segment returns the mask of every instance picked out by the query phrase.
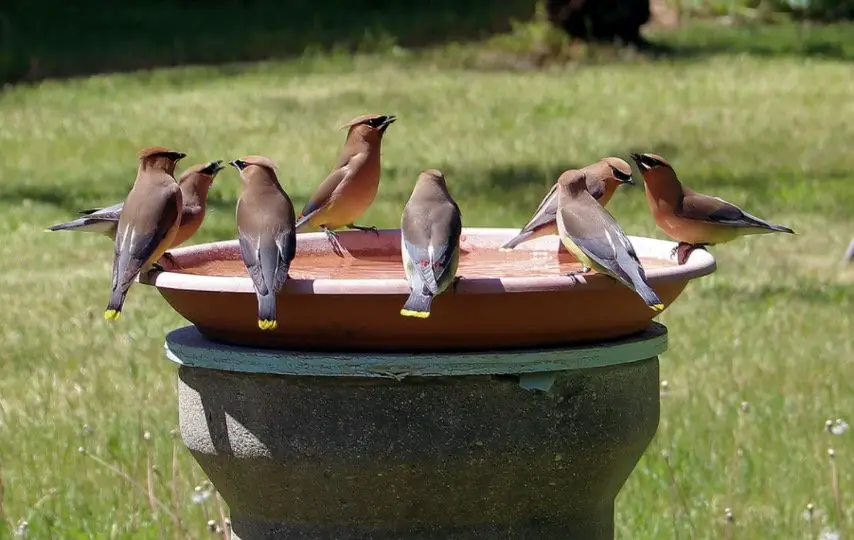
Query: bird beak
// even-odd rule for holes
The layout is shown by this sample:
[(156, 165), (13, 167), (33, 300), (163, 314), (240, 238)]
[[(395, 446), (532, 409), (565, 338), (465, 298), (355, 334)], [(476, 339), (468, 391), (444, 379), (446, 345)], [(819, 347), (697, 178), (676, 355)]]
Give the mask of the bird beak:
[(635, 184), (636, 186), (636, 182), (632, 176), (627, 177), (629, 178), (623, 179), (618, 179), (621, 183), (634, 186)]
[(242, 170), (242, 161), (238, 160), (233, 160), (229, 162), (229, 166), (230, 165), (239, 171)]
[(638, 168), (642, 173), (650, 170), (650, 167), (643, 163), (643, 155), (636, 153), (631, 153), (630, 156), (636, 164)]
[(396, 121), (396, 116), (392, 115), (388, 115), (383, 123), (380, 128), (381, 131), (385, 131), (389, 125), (390, 125)]
[(209, 163), (202, 171), (205, 174), (212, 176), (216, 175), (219, 171), (225, 168), (223, 164), (222, 160), (217, 160)]

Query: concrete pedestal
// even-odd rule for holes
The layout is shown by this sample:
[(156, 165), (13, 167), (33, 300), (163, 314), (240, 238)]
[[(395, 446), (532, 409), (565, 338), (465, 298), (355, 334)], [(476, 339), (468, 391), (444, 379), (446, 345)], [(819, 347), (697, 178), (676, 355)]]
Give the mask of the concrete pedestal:
[(412, 540), (480, 539), (595, 540), (614, 539), (614, 499), (657, 430), (659, 415), (658, 355), (667, 348), (666, 328), (654, 322), (646, 332), (621, 341), (559, 349), (453, 354), (333, 354), (254, 349), (211, 343), (190, 326), (168, 334), (167, 356), (180, 364), (178, 388), (180, 428), (183, 440), (230, 507), (234, 535), (243, 540), (280, 539), (353, 540), (357, 539)]

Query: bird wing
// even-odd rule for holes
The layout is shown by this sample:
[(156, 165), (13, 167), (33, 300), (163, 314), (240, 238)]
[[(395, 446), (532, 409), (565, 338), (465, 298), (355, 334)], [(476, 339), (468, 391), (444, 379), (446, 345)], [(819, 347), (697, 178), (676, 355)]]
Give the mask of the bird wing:
[(303, 222), (313, 214), (324, 207), (334, 194), (337, 188), (348, 180), (352, 172), (360, 167), (367, 157), (367, 152), (359, 152), (354, 154), (345, 160), (341, 159), (341, 164), (333, 170), (321, 184), (310, 198), (300, 214), (300, 221)]
[(557, 184), (554, 184), (550, 190), (543, 199), (529, 222), (523, 227), (521, 232), (529, 232), (555, 221), (557, 209)]
[[(565, 231), (578, 248), (592, 260), (612, 273), (613, 277), (624, 284), (631, 287), (631, 278), (625, 269), (627, 265), (636, 264), (640, 267), (640, 262), (634, 249), (628, 238), (611, 215), (603, 208), (599, 207), (599, 211), (591, 216), (597, 219), (589, 219), (589, 214), (579, 215), (569, 207), (565, 206), (561, 210), (561, 216)], [(590, 213), (595, 209), (587, 209)]]
[(113, 290), (119, 287), (128, 287), (147, 261), (161, 245), (179, 217), (181, 209), (181, 194), (176, 183), (173, 189), (169, 189), (164, 197), (150, 197), (145, 200), (145, 205), (138, 208), (133, 220), (123, 230), (120, 226), (116, 236), (116, 247), (114, 259)]
[(79, 211), (79, 215), (83, 216), (87, 216), (87, 219), (96, 219), (114, 221), (119, 221), (124, 204), (124, 201), (110, 206), (102, 208), (96, 208), (83, 210)]
[(752, 227), (771, 228), (770, 224), (745, 212), (736, 206), (720, 198), (705, 195), (685, 189), (685, 195), (682, 202), (681, 208), (676, 215), (689, 219), (738, 227)]
[[(248, 273), (258, 293), (263, 296), (279, 290), (287, 279), (290, 265), (296, 253), (296, 235), (293, 221), (286, 224), (275, 224), (271, 225), (262, 223), (257, 230), (249, 230), (238, 225), (238, 238), (242, 257)], [(241, 219), (241, 205), (239, 200), (237, 208), (237, 215), (238, 223), (258, 223), (258, 214), (249, 216), (244, 214)]]
[(401, 230), (403, 237), (403, 244), (412, 265), (417, 271), (419, 280), (430, 293), (437, 294), (446, 281), (455, 277), (447, 274), (459, 246), (459, 238), (461, 231), (461, 216), (456, 204), (448, 203), (422, 217), (411, 219), (404, 219)]

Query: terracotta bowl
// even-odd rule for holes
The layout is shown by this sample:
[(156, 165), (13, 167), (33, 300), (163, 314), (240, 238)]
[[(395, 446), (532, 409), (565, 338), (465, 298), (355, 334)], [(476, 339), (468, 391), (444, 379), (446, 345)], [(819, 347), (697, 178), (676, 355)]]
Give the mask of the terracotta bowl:
[[(264, 332), (257, 327), (257, 303), (253, 287), (242, 263), (236, 240), (179, 248), (170, 252), (179, 267), (142, 275), (139, 282), (157, 287), (168, 303), (212, 341), (261, 347), (313, 350), (428, 351), (480, 350), (553, 346), (617, 338), (644, 330), (655, 314), (634, 292), (606, 276), (592, 272), (575, 278), (564, 275), (579, 265), (554, 235), (526, 243), (507, 253), (496, 249), (517, 233), (516, 229), (469, 228), (463, 230), (458, 285), (435, 298), (429, 319), (402, 317), (399, 312), (409, 292), (400, 261), (400, 230), (380, 230), (378, 234), (356, 231), (338, 232), (343, 251), (337, 255), (324, 233), (299, 233), (297, 254), (289, 278), (278, 297), (278, 330)], [(684, 265), (678, 266), (669, 254), (676, 243), (641, 237), (629, 237), (645, 267), (648, 280), (667, 307), (678, 297), (690, 279), (710, 274), (717, 268), (713, 256), (704, 250), (695, 250)]]

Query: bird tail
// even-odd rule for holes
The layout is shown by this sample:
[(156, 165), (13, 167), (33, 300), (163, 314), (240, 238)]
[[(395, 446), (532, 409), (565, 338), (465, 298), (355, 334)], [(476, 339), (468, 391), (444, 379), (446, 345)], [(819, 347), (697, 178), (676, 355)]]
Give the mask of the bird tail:
[(400, 314), (407, 317), (425, 318), (429, 317), (433, 296), (425, 293), (421, 290), (413, 289), (401, 310)]
[(96, 220), (85, 218), (80, 218), (68, 222), (55, 225), (48, 227), (48, 231), (75, 230), (85, 232), (105, 233), (111, 231), (109, 230), (117, 224), (114, 222), (103, 220)]
[(771, 223), (767, 223), (768, 228), (772, 230), (777, 232), (781, 232), (791, 234), (796, 234), (795, 231), (790, 228), (784, 226)]
[(665, 306), (653, 289), (643, 280), (637, 280), (634, 284), (636, 293), (638, 294), (651, 309), (657, 313), (662, 312)]
[(258, 327), (263, 330), (274, 330), (278, 327), (277, 318), (277, 309), (276, 294), (268, 294), (266, 295), (258, 295)]
[(118, 286), (113, 289), (110, 300), (104, 313), (105, 320), (115, 321), (119, 319), (122, 311), (123, 304), (129, 290)]
[(522, 232), (506, 243), (499, 248), (499, 251), (503, 251), (510, 250), (514, 249), (515, 247), (529, 239), (532, 235), (531, 231)]

